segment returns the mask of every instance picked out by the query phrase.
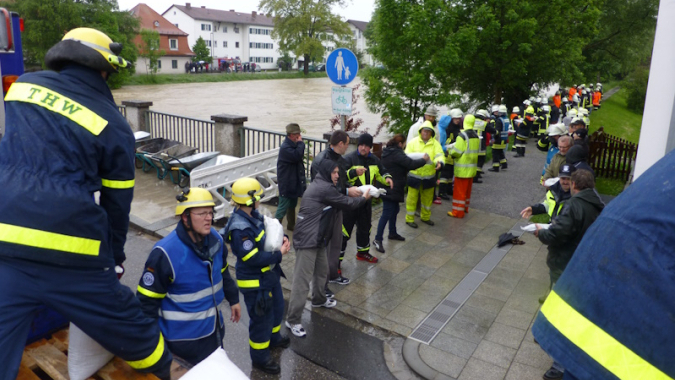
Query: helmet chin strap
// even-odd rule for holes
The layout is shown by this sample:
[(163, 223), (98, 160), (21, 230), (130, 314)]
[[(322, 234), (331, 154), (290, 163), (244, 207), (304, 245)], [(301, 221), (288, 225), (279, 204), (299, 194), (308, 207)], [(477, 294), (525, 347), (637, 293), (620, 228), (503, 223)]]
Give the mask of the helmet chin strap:
[(188, 234), (199, 247), (200, 243), (204, 240), (202, 235), (198, 233), (193, 229), (192, 224), (191, 215), (188, 208), (188, 210), (186, 210), (187, 214), (187, 223), (184, 223), (185, 228), (188, 233)]

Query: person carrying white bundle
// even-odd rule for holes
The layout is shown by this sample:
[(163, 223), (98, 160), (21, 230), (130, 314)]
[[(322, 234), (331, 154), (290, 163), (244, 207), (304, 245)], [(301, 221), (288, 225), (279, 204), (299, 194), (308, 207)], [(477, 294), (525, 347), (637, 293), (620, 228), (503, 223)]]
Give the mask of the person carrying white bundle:
[(387, 193), (387, 190), (385, 189), (378, 188), (372, 185), (362, 185), (364, 186), (359, 186), (359, 190), (361, 190), (363, 194), (364, 193), (369, 192), (372, 197), (377, 198)]

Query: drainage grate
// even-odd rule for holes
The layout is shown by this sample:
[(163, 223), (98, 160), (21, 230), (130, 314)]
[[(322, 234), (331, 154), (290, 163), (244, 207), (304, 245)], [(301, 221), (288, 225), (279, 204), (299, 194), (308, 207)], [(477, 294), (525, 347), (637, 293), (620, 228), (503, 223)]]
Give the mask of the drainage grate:
[[(409, 338), (425, 344), (430, 344), (433, 340), (485, 279), (504, 257), (513, 246), (509, 245), (499, 248), (495, 245), (491, 250), (462, 280), (446, 297), (415, 329), (409, 336)], [(517, 236), (522, 235), (522, 230), (519, 229), (520, 224), (516, 224), (510, 232)]]

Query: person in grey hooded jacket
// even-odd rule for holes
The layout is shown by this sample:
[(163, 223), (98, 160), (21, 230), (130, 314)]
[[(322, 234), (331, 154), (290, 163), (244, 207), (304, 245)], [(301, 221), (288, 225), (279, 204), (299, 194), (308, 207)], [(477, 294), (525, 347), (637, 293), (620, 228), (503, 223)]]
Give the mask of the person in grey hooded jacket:
[(326, 297), (324, 285), (328, 274), (328, 265), (326, 253), (326, 249), (332, 237), (333, 228), (338, 218), (338, 210), (354, 210), (364, 205), (371, 198), (368, 191), (360, 197), (350, 197), (340, 192), (336, 186), (339, 178), (339, 170), (338, 165), (335, 161), (323, 160), (318, 165), (318, 174), (305, 192), (302, 198), (293, 242), (296, 257), (293, 281), (287, 316), (286, 325), (295, 336), (302, 337), (306, 335), (305, 331), (300, 323), (302, 314), (309, 288), (309, 281), (313, 282), (312, 306), (330, 308), (336, 306), (336, 301)]

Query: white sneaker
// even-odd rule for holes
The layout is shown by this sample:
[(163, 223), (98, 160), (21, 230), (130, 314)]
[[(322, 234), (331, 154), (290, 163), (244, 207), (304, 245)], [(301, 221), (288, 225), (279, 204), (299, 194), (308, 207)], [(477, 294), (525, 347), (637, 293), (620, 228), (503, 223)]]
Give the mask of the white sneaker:
[(327, 308), (331, 308), (335, 307), (337, 303), (336, 300), (332, 299), (327, 299), (325, 303), (324, 304), (316, 305), (312, 304), (311, 306), (314, 308), (323, 307)]
[(297, 324), (291, 325), (287, 320), (285, 323), (286, 327), (290, 329), (293, 335), (297, 336), (298, 337), (305, 337), (306, 333), (302, 325), (301, 324)]

